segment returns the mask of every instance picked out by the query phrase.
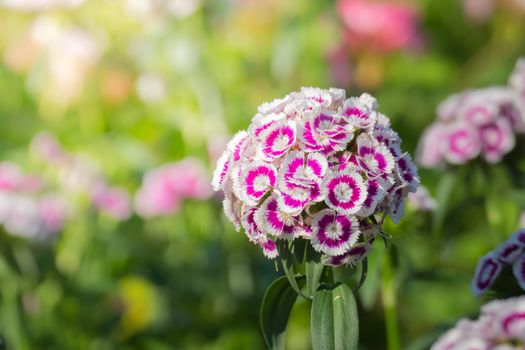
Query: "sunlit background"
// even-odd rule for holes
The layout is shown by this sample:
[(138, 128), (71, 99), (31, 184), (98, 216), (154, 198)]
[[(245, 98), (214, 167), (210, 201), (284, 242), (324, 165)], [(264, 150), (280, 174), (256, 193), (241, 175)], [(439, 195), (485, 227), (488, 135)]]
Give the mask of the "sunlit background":
[[(282, 272), (223, 217), (220, 194), (213, 194), (209, 183), (214, 164), (232, 133), (247, 127), (258, 105), (305, 86), (342, 87), (352, 96), (367, 90), (378, 98), (381, 111), (389, 116), (404, 141), (404, 149), (414, 152), (423, 129), (435, 119), (435, 108), (445, 97), (469, 87), (505, 84), (519, 56), (525, 56), (525, 0), (318, 1), (240, 0), (0, 0), (0, 345), (6, 349), (264, 349), (257, 313), (265, 287)], [(475, 196), (450, 208), (449, 188), (463, 189), (461, 171), (421, 170), (422, 181), (438, 203), (412, 204), (401, 224), (385, 228), (393, 237), (390, 250), (396, 266), (392, 272), (382, 268), (383, 247), (378, 244), (370, 258), (369, 278), (359, 294), (362, 349), (384, 349), (397, 342), (404, 349), (424, 349), (462, 315), (475, 315), (481, 302), (471, 296), (469, 284), (477, 259), (517, 227), (525, 195), (511, 197), (486, 196), (491, 187), (473, 189)], [(287, 341), (289, 349), (309, 349), (309, 308), (305, 302), (293, 309)], [(388, 341), (385, 319), (390, 317), (389, 327), (398, 325)], [(386, 302), (395, 304), (395, 314), (384, 312)], [(476, 207), (481, 197), (487, 206)]]

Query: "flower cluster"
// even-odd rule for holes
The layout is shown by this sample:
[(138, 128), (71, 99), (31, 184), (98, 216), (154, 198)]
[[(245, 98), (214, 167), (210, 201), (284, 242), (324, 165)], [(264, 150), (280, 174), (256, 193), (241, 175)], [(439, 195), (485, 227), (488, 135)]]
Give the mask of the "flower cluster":
[(481, 316), (476, 320), (463, 319), (458, 322), (455, 327), (443, 335), (431, 348), (431, 350), (453, 350), (476, 349), (483, 350), (487, 349), (502, 350), (517, 350), (522, 349), (525, 344), (525, 297), (520, 297), (503, 300), (495, 300), (483, 306), (481, 310)]
[(521, 229), (516, 232), (506, 241), (500, 244), (498, 248), (490, 252), (481, 258), (478, 263), (472, 285), (473, 293), (478, 296), (482, 294), (490, 288), (496, 280), (502, 271), (507, 266), (512, 266), (513, 273), (520, 287), (525, 291), (525, 229)]
[(210, 197), (212, 192), (208, 181), (208, 176), (202, 164), (196, 159), (190, 157), (176, 163), (166, 164), (145, 174), (142, 185), (135, 195), (135, 208), (138, 214), (145, 218), (172, 214), (178, 211), (184, 199), (206, 199)]
[(510, 79), (510, 86), (504, 87), (493, 87), (482, 89), (468, 90), (450, 97), (440, 104), (437, 110), (438, 120), (426, 129), (423, 135), (418, 148), (418, 162), (425, 167), (436, 167), (445, 162), (452, 164), (463, 164), (481, 155), (488, 163), (496, 163), (515, 146), (515, 134), (525, 133), (525, 70), (523, 61), (520, 61)]
[(0, 222), (7, 232), (11, 234), (26, 237), (44, 236), (59, 232), (63, 227), (70, 214), (67, 202), (64, 197), (56, 193), (43, 191), (44, 184), (41, 179), (33, 175), (24, 174), (17, 165), (9, 162), (2, 162), (0, 165)]
[[(346, 99), (344, 90), (334, 89), (302, 88), (300, 92), (294, 92), (281, 99), (261, 105), (248, 130), (235, 135), (218, 161), (212, 183), (215, 190), (224, 190), (224, 212), (238, 230), (242, 227), (251, 241), (261, 246), (266, 256), (272, 258), (278, 255), (275, 241), (279, 239), (292, 240), (299, 238), (308, 239), (315, 250), (323, 253), (328, 264), (338, 265), (356, 263), (367, 254), (385, 216), (390, 215), (395, 223), (402, 217), (404, 200), (408, 193), (416, 191), (419, 181), (416, 168), (409, 154), (400, 151), (401, 138), (392, 129), (388, 118), (377, 111), (377, 101), (368, 94)], [(377, 224), (376, 215), (381, 218)]]

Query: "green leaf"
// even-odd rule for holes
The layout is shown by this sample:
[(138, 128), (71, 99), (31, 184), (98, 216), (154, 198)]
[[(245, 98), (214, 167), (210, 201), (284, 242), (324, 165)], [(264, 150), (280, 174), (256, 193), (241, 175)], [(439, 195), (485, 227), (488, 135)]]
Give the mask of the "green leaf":
[[(260, 312), (260, 320), (262, 332), (269, 349), (284, 349), (285, 341), (285, 333), (288, 320), (293, 306), (297, 298), (297, 294), (292, 288), (286, 276), (282, 276), (274, 281), (267, 290), (264, 296)], [(299, 281), (300, 284), (304, 284), (304, 279)]]
[(353, 292), (356, 293), (361, 287), (364, 283), (366, 279), (368, 271), (368, 261), (367, 257), (365, 257), (362, 262), (361, 265), (361, 276), (359, 281), (355, 289), (353, 289)]
[(314, 350), (353, 350), (358, 348), (359, 326), (357, 306), (354, 296), (350, 288), (344, 284), (340, 284), (328, 289), (320, 289), (314, 295), (311, 313), (311, 331), (312, 345)]
[(314, 294), (318, 287), (321, 276), (323, 272), (324, 266), (320, 261), (321, 254), (318, 252), (316, 252), (309, 244), (306, 249), (305, 269), (306, 283), (306, 289), (308, 297), (313, 297)]
[(295, 270), (294, 261), (294, 257), (289, 248), (287, 242), (278, 239), (277, 244), (278, 250), (284, 273), (288, 280), (291, 286), (295, 292), (303, 297), (308, 300), (312, 299), (303, 294), (301, 290), (302, 288), (298, 285), (297, 281), (297, 277), (301, 277), (298, 275), (296, 275)]

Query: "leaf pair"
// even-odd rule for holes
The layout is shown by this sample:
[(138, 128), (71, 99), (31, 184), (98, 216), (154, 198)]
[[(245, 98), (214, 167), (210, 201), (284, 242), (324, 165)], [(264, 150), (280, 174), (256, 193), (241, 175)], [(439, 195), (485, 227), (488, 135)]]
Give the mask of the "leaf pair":
[[(311, 314), (311, 334), (313, 350), (350, 350), (357, 349), (359, 332), (358, 323), (357, 305), (351, 289), (343, 283), (331, 287), (323, 286), (313, 294), (313, 300)], [(264, 337), (269, 349), (285, 349), (285, 331), (292, 308), (297, 298), (297, 294), (288, 281), (287, 277), (283, 276), (277, 279), (268, 289), (263, 299), (261, 310), (261, 325)], [(296, 282), (298, 287), (302, 288), (305, 284), (305, 278), (297, 278)]]

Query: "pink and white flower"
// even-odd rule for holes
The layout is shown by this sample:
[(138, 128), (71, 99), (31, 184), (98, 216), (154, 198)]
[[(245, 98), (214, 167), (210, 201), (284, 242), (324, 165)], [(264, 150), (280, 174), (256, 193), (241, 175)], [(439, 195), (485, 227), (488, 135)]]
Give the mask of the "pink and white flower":
[(259, 132), (257, 139), (261, 145), (261, 151), (264, 159), (270, 161), (280, 157), (288, 151), (296, 142), (296, 127), (295, 122), (286, 119), (282, 119), (272, 123), (266, 128)]
[[(283, 98), (260, 106), (247, 131), (240, 131), (228, 145), (217, 163), (212, 182), (213, 188), (224, 192), (224, 213), (237, 229), (243, 228), (250, 241), (260, 246), (267, 257), (277, 257), (277, 240), (293, 241), (298, 238), (309, 240), (311, 245), (324, 255), (323, 260), (329, 263), (338, 259), (353, 267), (360, 262), (378, 233), (385, 215), (391, 214), (397, 222), (403, 213), (403, 203), (408, 193), (416, 190), (419, 180), (416, 169), (409, 156), (401, 151), (401, 138), (391, 127), (388, 117), (378, 112), (377, 100), (366, 93), (358, 97), (346, 98), (344, 90), (332, 89), (304, 88)], [(366, 238), (361, 236), (359, 227), (366, 227)], [(381, 218), (380, 223), (373, 223), (372, 216)]]
[(258, 203), (268, 191), (275, 187), (277, 179), (277, 171), (273, 166), (264, 162), (256, 162), (247, 165), (243, 168), (240, 168), (239, 174), (234, 179), (234, 188), (235, 186), (240, 199), (244, 201), (249, 205), (257, 205)]
[(342, 114), (345, 118), (349, 124), (355, 127), (365, 129), (373, 126), (376, 120), (377, 113), (371, 108), (377, 103), (374, 98), (367, 94), (363, 94), (360, 98), (351, 98), (346, 100), (343, 106)]
[(311, 242), (314, 249), (327, 254), (331, 256), (344, 254), (347, 251), (357, 242), (360, 234), (358, 223), (354, 217), (338, 214), (335, 210), (325, 209), (315, 215), (312, 222), (312, 237)]
[(326, 202), (329, 207), (340, 213), (349, 214), (356, 214), (362, 207), (363, 203), (367, 198), (367, 188), (361, 175), (357, 171), (348, 169), (340, 172), (335, 172), (326, 177), (324, 187), (326, 191)]
[(449, 138), (446, 141), (444, 153), (445, 159), (452, 164), (461, 164), (478, 156), (481, 150), (481, 143), (477, 132), (472, 126), (466, 123), (461, 122), (451, 126), (447, 133)]
[(260, 208), (256, 209), (254, 218), (257, 225), (262, 231), (275, 237), (289, 240), (293, 240), (297, 235), (301, 227), (301, 217), (297, 215), (294, 216), (279, 209), (278, 200), (278, 194), (273, 194), (264, 201)]
[(373, 178), (382, 174), (388, 174), (394, 169), (394, 157), (387, 147), (374, 140), (372, 137), (366, 134), (360, 134), (357, 139), (357, 150), (359, 165)]
[(508, 121), (504, 119), (500, 119), (495, 122), (483, 125), (479, 129), (482, 151), (484, 158), (490, 163), (495, 163), (500, 161), (502, 157), (514, 148), (515, 144), (515, 139), (514, 134)]
[(318, 153), (305, 153), (298, 151), (292, 151), (283, 161), (278, 176), (278, 189), (281, 195), (277, 198), (281, 210), (290, 213), (300, 212), (310, 202), (316, 202), (322, 200), (322, 194), (321, 183), (326, 173), (328, 164), (326, 158)]
[(519, 343), (525, 341), (525, 296), (500, 300), (494, 300), (484, 305), (481, 309), (481, 314), (477, 320), (461, 319), (455, 326), (436, 341), (430, 350), (496, 349), (507, 350), (514, 350), (521, 349)]
[(313, 152), (318, 151), (324, 154), (328, 154), (334, 151), (342, 151), (348, 143), (353, 137), (353, 131), (343, 118), (333, 112), (326, 109), (315, 109), (309, 116), (300, 130), (300, 136), (302, 143), (302, 149), (307, 152)]
[(488, 163), (497, 163), (515, 147), (516, 135), (525, 133), (525, 82), (523, 65), (520, 60), (509, 81), (509, 86), (497, 86), (480, 89), (467, 90), (459, 94), (453, 95), (440, 104), (437, 109), (438, 121), (432, 124), (423, 134), (418, 149), (418, 162), (427, 167), (437, 167), (445, 161), (452, 164), (463, 164), (481, 155)]

